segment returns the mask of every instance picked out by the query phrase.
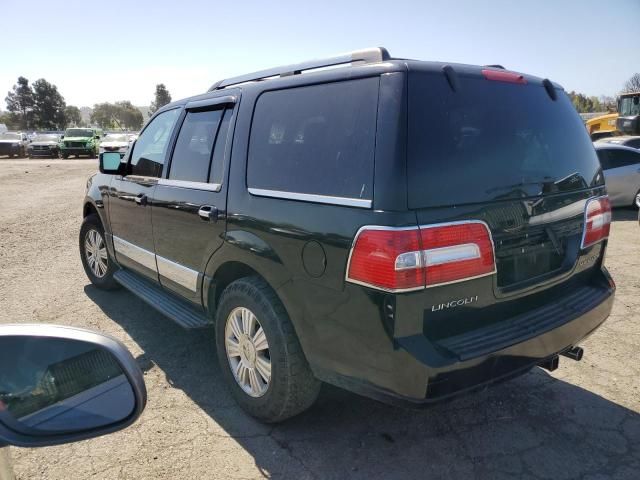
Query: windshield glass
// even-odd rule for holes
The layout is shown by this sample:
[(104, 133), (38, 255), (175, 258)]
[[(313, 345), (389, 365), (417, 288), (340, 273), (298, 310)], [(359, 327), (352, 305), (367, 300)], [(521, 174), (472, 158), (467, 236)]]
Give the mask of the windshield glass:
[(15, 133), (10, 133), (6, 132), (1, 134), (0, 135), (0, 140), (20, 140), (20, 135)]
[(49, 142), (54, 141), (54, 142), (58, 140), (58, 137), (55, 135), (38, 135), (32, 140), (35, 142)]
[(103, 142), (129, 142), (129, 138), (127, 135), (123, 134), (108, 134), (104, 137)]
[(620, 110), (619, 112), (620, 116), (629, 116), (640, 115), (640, 95), (630, 97), (625, 97), (621, 98), (620, 105)]
[(65, 131), (65, 137), (93, 137), (93, 131), (88, 129), (69, 129)]
[(487, 80), (481, 77), (461, 77), (459, 88), (454, 93), (441, 73), (414, 72), (409, 77), (409, 149), (408, 153), (409, 203), (414, 208), (484, 202), (506, 198), (520, 198), (582, 189), (603, 183), (599, 162), (582, 122), (565, 93), (559, 91), (557, 100), (553, 102), (541, 85), (517, 85)]

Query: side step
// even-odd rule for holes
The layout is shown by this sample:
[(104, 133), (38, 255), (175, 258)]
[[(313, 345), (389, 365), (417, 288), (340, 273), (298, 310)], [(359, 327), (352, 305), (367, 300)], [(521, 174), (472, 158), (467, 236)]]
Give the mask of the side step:
[(125, 288), (145, 302), (181, 326), (186, 329), (204, 328), (212, 326), (212, 322), (207, 318), (205, 314), (169, 293), (165, 291), (159, 286), (152, 283), (144, 279), (135, 273), (122, 269), (114, 273), (114, 279)]

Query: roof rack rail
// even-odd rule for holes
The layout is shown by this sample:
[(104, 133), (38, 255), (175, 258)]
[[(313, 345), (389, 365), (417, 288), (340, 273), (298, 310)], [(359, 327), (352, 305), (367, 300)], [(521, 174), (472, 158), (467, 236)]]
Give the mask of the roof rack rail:
[(489, 65), (484, 65), (485, 67), (501, 69), (505, 70), (505, 67), (499, 64), (491, 64)]
[(306, 70), (340, 65), (352, 63), (361, 63), (366, 64), (386, 61), (391, 58), (387, 50), (383, 47), (378, 47), (354, 51), (328, 58), (313, 60), (296, 64), (272, 68), (251, 73), (223, 80), (217, 82), (209, 88), (208, 92), (234, 85), (254, 81), (263, 80), (272, 77), (282, 77), (299, 74)]

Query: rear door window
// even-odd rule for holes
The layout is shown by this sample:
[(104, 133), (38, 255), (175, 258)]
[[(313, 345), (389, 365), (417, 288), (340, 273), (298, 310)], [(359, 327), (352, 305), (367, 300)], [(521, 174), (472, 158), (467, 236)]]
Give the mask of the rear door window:
[(553, 102), (542, 86), (531, 83), (524, 85), (487, 80), (483, 77), (460, 75), (458, 88), (454, 92), (442, 73), (416, 71), (409, 74), (408, 180), (409, 204), (413, 208), (466, 204), (491, 201), (506, 198), (519, 198), (582, 189), (603, 184), (599, 161), (582, 123), (565, 93), (559, 91), (557, 100)]
[(379, 81), (376, 77), (363, 79), (266, 92), (259, 97), (255, 108), (249, 147), (247, 181), (250, 189), (277, 192), (286, 192), (358, 199), (372, 199), (376, 120)]
[(188, 112), (180, 129), (172, 157), (169, 174), (169, 179), (196, 182), (207, 182), (209, 177), (213, 147), (224, 112), (224, 108), (215, 110)]
[(609, 149), (607, 152), (608, 159), (606, 163), (607, 163), (608, 167), (603, 164), (603, 170), (611, 169), (620, 168), (640, 163), (640, 153), (637, 154), (633, 151), (613, 149)]

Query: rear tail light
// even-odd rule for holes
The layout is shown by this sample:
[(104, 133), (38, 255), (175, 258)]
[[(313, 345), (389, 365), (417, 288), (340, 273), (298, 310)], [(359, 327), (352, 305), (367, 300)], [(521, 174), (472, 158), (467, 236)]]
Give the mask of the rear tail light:
[(611, 218), (611, 204), (608, 196), (601, 196), (603, 197), (594, 198), (588, 201), (585, 208), (585, 222), (583, 235), (581, 244), (581, 248), (584, 249), (609, 237)]
[(482, 72), (483, 76), (488, 80), (496, 81), (500, 81), (510, 83), (523, 84), (527, 84), (527, 82), (523, 75), (508, 71), (483, 69)]
[(467, 280), (495, 273), (495, 262), (493, 245), (490, 232), (486, 224), (479, 221), (464, 221), (451, 223), (410, 228), (364, 227), (356, 235), (347, 267), (347, 281), (388, 291), (397, 292), (417, 290), (439, 285)]

